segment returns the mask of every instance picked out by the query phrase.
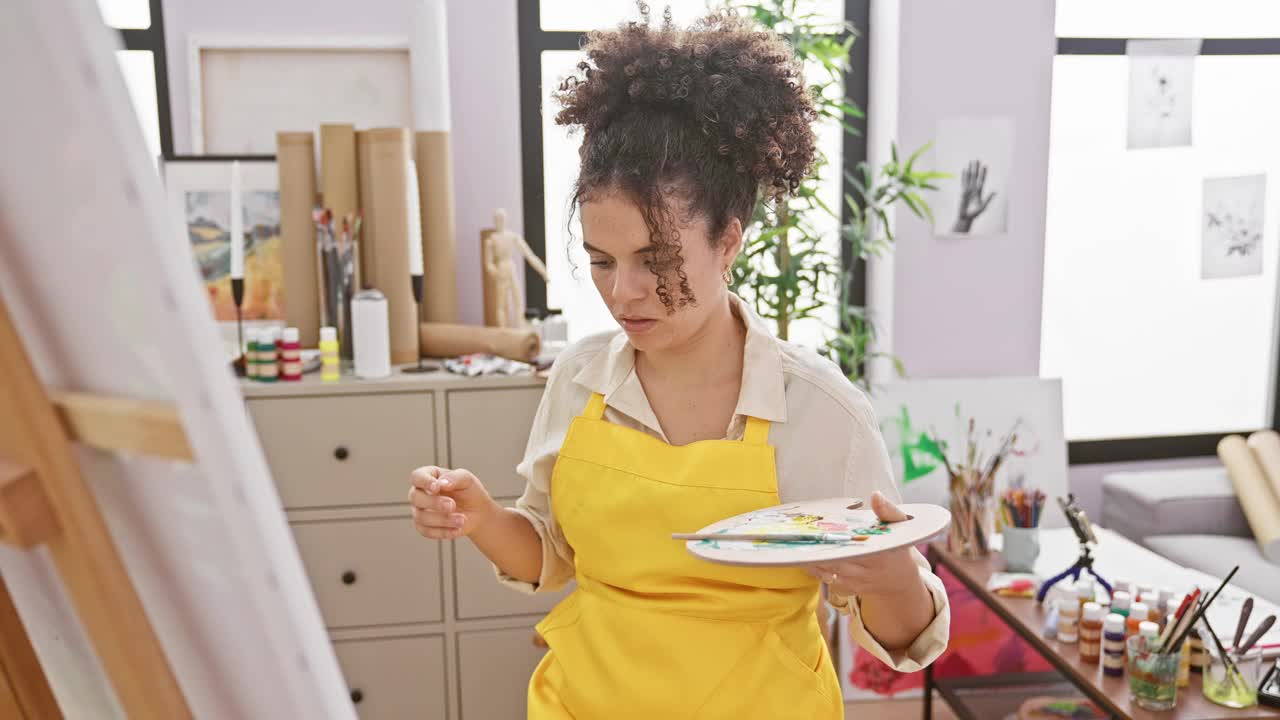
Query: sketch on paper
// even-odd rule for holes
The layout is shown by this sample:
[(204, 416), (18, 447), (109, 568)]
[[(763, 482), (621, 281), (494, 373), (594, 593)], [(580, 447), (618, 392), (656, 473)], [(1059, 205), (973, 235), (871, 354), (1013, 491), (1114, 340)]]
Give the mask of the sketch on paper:
[(989, 117), (951, 117), (940, 119), (937, 128), (935, 150), (935, 170), (951, 176), (938, 182), (937, 203), (938, 227), (937, 234), (947, 236), (964, 236), (1002, 234), (1007, 231), (1008, 193), (1014, 143), (1014, 123), (1011, 117), (993, 116)]
[(1203, 186), (1202, 223), (1202, 252), (1201, 279), (1226, 278), (1261, 275), (1263, 263), (1264, 212), (1266, 176), (1260, 175), (1205, 179)]
[(1128, 148), (1133, 149), (1184, 146), (1192, 144), (1192, 95), (1195, 58), (1199, 51), (1199, 41), (1131, 40), (1127, 47), (1129, 61)]

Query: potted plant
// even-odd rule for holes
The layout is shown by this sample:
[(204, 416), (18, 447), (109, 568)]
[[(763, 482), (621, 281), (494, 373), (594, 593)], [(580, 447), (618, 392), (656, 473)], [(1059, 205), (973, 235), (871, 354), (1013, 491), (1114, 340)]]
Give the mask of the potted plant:
[[(774, 322), (778, 337), (787, 340), (795, 320), (818, 317), (823, 306), (834, 305), (839, 309), (834, 323), (829, 323), (827, 339), (819, 350), (842, 367), (850, 380), (868, 389), (864, 371), (875, 329), (862, 305), (852, 303), (854, 274), (842, 266), (840, 255), (825, 247), (815, 223), (822, 218), (834, 218), (851, 259), (865, 259), (883, 253), (893, 241), (888, 215), (895, 203), (901, 202), (917, 216), (933, 222), (932, 213), (921, 192), (938, 189), (930, 183), (944, 174), (917, 170), (913, 167), (926, 145), (901, 162), (895, 146), (890, 162), (875, 170), (862, 161), (852, 171), (843, 170), (846, 187), (844, 202), (849, 211), (848, 222), (842, 222), (840, 208), (830, 206), (819, 193), (827, 174), (842, 171), (819, 151), (815, 157), (814, 171), (788, 200), (775, 204), (762, 199), (756, 208), (733, 273), (732, 289), (755, 307), (759, 315)], [(758, 22), (788, 39), (797, 58), (810, 67), (821, 68), (817, 77), (808, 77), (819, 115), (839, 123), (845, 133), (860, 134), (853, 123), (865, 114), (844, 95), (844, 80), (857, 30), (849, 21), (833, 23), (813, 13), (798, 11), (796, 0), (727, 0), (726, 7), (750, 14)], [(905, 372), (899, 360), (893, 359), (900, 374)]]

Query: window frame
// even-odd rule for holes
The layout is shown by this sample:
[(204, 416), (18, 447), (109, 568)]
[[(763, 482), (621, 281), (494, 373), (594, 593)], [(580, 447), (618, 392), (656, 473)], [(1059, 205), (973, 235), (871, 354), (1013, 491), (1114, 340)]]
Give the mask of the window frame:
[[(518, 3), (518, 45), (524, 236), (533, 252), (546, 262), (546, 223), (542, 128), (543, 119), (541, 75), (543, 51), (579, 51), (586, 31), (548, 31), (541, 28), (541, 0)], [(850, 51), (850, 69), (846, 76), (846, 97), (868, 114), (869, 76), (870, 0), (844, 0), (844, 17), (860, 31)], [(842, 156), (844, 169), (850, 172), (867, 159), (866, 117), (849, 120), (859, 131), (858, 135), (843, 133)], [(853, 281), (849, 301), (855, 305), (866, 305), (866, 263), (859, 258), (852, 258), (849, 243), (841, 238), (840, 253), (842, 267), (853, 271)], [(546, 287), (533, 269), (526, 266), (526, 304), (530, 309), (545, 310), (547, 306)], [(852, 221), (847, 205), (842, 202), (841, 225)], [(846, 180), (842, 180), (842, 195), (853, 194)]]
[(163, 14), (162, 0), (149, 0), (150, 24), (148, 28), (110, 28), (119, 33), (124, 50), (137, 51), (148, 51), (152, 53), (153, 72), (155, 77), (157, 108), (161, 155), (164, 160), (174, 159), (172, 124)]
[[(1135, 437), (1068, 441), (1068, 463), (1074, 465), (1178, 459), (1216, 456), (1218, 443), (1228, 435), (1246, 435), (1260, 428), (1183, 435)], [(1239, 56), (1260, 55), (1280, 55), (1280, 38), (1204, 38), (1198, 56), (1215, 55)], [(1128, 41), (1150, 38), (1075, 37), (1063, 36), (1056, 39), (1056, 56), (1089, 55), (1126, 55)], [(1277, 347), (1272, 369), (1273, 373), (1271, 390), (1273, 406), (1270, 429), (1280, 430), (1280, 347)], [(1273, 336), (1272, 346), (1277, 346), (1280, 336)]]

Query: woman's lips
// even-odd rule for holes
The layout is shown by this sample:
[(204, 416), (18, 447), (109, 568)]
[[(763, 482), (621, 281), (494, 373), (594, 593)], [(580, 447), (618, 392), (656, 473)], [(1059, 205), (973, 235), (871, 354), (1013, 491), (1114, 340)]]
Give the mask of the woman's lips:
[(630, 318), (622, 317), (620, 322), (626, 332), (633, 334), (641, 334), (650, 330), (656, 325), (657, 321), (653, 319), (645, 318)]

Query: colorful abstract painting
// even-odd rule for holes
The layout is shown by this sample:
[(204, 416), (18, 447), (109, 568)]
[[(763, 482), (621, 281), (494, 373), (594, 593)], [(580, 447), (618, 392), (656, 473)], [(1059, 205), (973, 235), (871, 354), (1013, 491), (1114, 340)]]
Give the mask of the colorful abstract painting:
[[(1012, 449), (994, 473), (996, 493), (1010, 486), (1042, 490), (1050, 499), (1065, 495), (1068, 489), (1066, 444), (1063, 432), (1061, 384), (1058, 380), (1035, 378), (986, 378), (974, 379), (902, 381), (878, 387), (872, 397), (904, 502), (948, 504), (948, 461), (955, 467), (963, 464), (970, 453), (980, 457), (988, 457), (1003, 443), (1010, 440)], [(1063, 527), (1067, 523), (1054, 501), (1047, 504), (1043, 527)]]
[[(172, 160), (165, 163), (165, 181), (174, 211), (182, 220), (185, 239), (191, 249), (194, 264), (204, 283), (214, 317), (219, 323), (234, 323), (237, 316), (230, 285), (230, 163), (222, 161)], [(280, 209), (275, 162), (246, 161), (241, 163), (244, 189), (242, 195), (242, 218), (245, 237), (245, 292), (241, 310), (244, 321), (280, 321), (285, 317)]]

